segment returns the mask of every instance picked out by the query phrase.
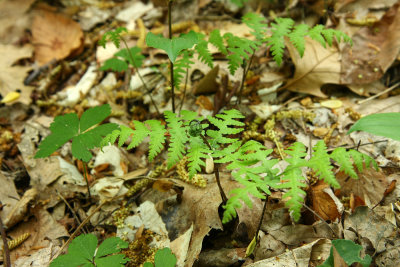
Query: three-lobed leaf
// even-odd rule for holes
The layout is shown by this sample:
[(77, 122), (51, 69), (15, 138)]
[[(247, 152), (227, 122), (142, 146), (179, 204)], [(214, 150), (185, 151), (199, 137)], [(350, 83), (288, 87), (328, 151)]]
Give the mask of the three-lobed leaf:
[(75, 238), (71, 243), (68, 249), (68, 253), (58, 257), (51, 262), (50, 267), (63, 267), (90, 266), (94, 266), (93, 261), (97, 267), (122, 267), (125, 263), (129, 261), (124, 254), (109, 255), (120, 252), (122, 248), (128, 248), (128, 243), (117, 237), (113, 237), (106, 239), (97, 249), (98, 240), (96, 236), (92, 234), (87, 234), (85, 235), (81, 235)]
[(122, 49), (115, 53), (113, 58), (106, 60), (100, 70), (110, 70), (118, 72), (124, 71), (128, 69), (129, 64), (135, 67), (140, 67), (143, 63), (144, 56), (141, 53), (141, 49), (138, 47), (134, 46), (129, 49)]
[(102, 121), (111, 114), (111, 107), (107, 104), (106, 104), (88, 109), (84, 113), (79, 121), (77, 114), (72, 113), (61, 116), (57, 116), (54, 121), (50, 126), (51, 134), (44, 139), (40, 144), (37, 152), (34, 158), (42, 158), (50, 156), (50, 155), (67, 142), (72, 139), (72, 155), (76, 158), (87, 162), (93, 157), (89, 150), (96, 147), (99, 147), (103, 137), (110, 133), (114, 130), (118, 128), (118, 125), (111, 123), (104, 124), (93, 128), (91, 128)]
[(190, 33), (184, 34), (178, 37), (171, 39), (163, 37), (164, 36), (154, 34), (150, 32), (146, 35), (146, 42), (148, 46), (160, 49), (166, 52), (171, 62), (174, 63), (176, 59), (182, 50), (192, 48), (198, 41), (198, 35), (193, 31), (188, 32)]
[(157, 251), (154, 258), (154, 266), (153, 263), (149, 262), (144, 263), (143, 267), (175, 267), (177, 261), (176, 256), (172, 253), (170, 248), (165, 248), (157, 250)]
[(339, 262), (335, 262), (338, 256), (335, 256), (334, 249), (335, 249), (338, 255), (343, 259), (347, 266), (351, 266), (354, 263), (360, 263), (361, 266), (366, 267), (370, 266), (372, 260), (371, 256), (367, 254), (364, 258), (360, 258), (360, 253), (363, 248), (361, 245), (356, 244), (350, 240), (338, 239), (332, 241), (332, 245), (329, 258), (321, 265), (318, 267), (331, 267), (338, 266)]

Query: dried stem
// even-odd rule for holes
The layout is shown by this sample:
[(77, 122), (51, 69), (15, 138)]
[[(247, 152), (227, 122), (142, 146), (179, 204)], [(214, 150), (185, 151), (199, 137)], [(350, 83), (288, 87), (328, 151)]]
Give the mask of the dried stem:
[[(171, 86), (172, 102), (172, 112), (175, 113), (175, 101), (174, 82), (174, 65), (172, 61), (170, 59), (170, 82)], [(172, 39), (172, 24), (171, 17), (172, 5), (173, 1), (171, 0), (169, 0), (168, 3), (168, 25), (169, 35), (169, 39)]]

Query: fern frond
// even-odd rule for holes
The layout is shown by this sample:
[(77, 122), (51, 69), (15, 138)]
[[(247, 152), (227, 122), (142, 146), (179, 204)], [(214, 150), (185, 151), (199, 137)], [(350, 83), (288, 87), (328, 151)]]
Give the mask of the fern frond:
[(230, 135), (240, 133), (244, 128), (231, 128), (235, 126), (241, 127), (244, 126), (244, 123), (237, 120), (245, 117), (238, 111), (233, 109), (234, 110), (227, 110), (222, 114), (218, 114), (214, 117), (209, 116), (207, 117), (211, 124), (219, 128), (219, 130), (207, 130), (207, 134), (211, 139), (213, 144), (227, 144), (234, 143), (238, 139), (227, 137), (224, 135)]
[(203, 139), (200, 137), (192, 137), (189, 139), (190, 145), (187, 156), (189, 162), (188, 165), (189, 177), (191, 178), (201, 170), (201, 166), (205, 166), (205, 163), (203, 159), (205, 159), (209, 157), (208, 153), (212, 153), (209, 149), (205, 143), (204, 145)]
[(230, 195), (232, 195), (224, 206), (225, 211), (224, 212), (222, 222), (226, 223), (230, 221), (237, 216), (236, 209), (241, 209), (242, 205), (240, 201), (241, 199), (248, 207), (252, 208), (252, 202), (249, 196), (249, 194), (261, 199), (265, 199), (265, 195), (259, 192), (257, 184), (256, 184), (245, 179), (239, 178), (238, 182), (245, 186), (244, 188), (239, 187), (234, 189), (230, 191)]
[(339, 42), (342, 40), (351, 44), (352, 44), (352, 41), (350, 37), (341, 31), (332, 29), (327, 29), (322, 25), (317, 25), (310, 29), (308, 34), (313, 40), (317, 41), (324, 47), (326, 47), (326, 43), (328, 43), (331, 47), (333, 43), (333, 37), (336, 37), (337, 42)]
[(144, 138), (148, 136), (150, 132), (143, 122), (142, 122), (134, 120), (132, 122), (134, 125), (135, 129), (133, 130), (133, 134), (132, 139), (130, 144), (128, 145), (127, 150), (129, 150), (138, 146), (144, 139)]
[(307, 161), (303, 158), (306, 156), (305, 147), (301, 142), (296, 142), (284, 152), (292, 157), (284, 159), (290, 164), (286, 169), (281, 176), (281, 184), (277, 185), (277, 188), (287, 188), (288, 190), (283, 196), (283, 198), (288, 199), (286, 205), (292, 213), (292, 215), (295, 221), (299, 221), (302, 204), (307, 193), (301, 187), (306, 187), (305, 178), (302, 174), (302, 167), (307, 166)]
[(326, 182), (335, 188), (339, 188), (340, 186), (336, 179), (332, 171), (333, 167), (331, 164), (329, 155), (327, 152), (327, 148), (324, 142), (320, 140), (316, 144), (313, 148), (313, 152), (314, 151), (312, 156), (308, 162), (308, 166), (312, 168), (316, 174), (317, 175)]
[(257, 40), (263, 40), (265, 36), (268, 25), (265, 21), (265, 17), (259, 14), (255, 13), (247, 13), (246, 15), (242, 17), (242, 21), (250, 28), (254, 31), (250, 33), (255, 36)]
[(303, 57), (305, 48), (305, 41), (304, 37), (308, 34), (309, 26), (305, 24), (300, 24), (296, 26), (295, 26), (293, 30), (289, 35), (289, 39), (291, 43), (292, 43), (299, 53), (301, 57)]
[(224, 38), (227, 42), (228, 46), (227, 50), (229, 51), (227, 58), (229, 60), (228, 64), (228, 68), (233, 76), (236, 71), (243, 63), (243, 59), (249, 59), (249, 54), (253, 54), (253, 51), (257, 49), (257, 44), (253, 41), (246, 38), (242, 38), (235, 36), (231, 33), (224, 34)]
[(103, 46), (103, 48), (105, 48), (106, 44), (107, 41), (111, 41), (118, 49), (120, 46), (120, 35), (123, 31), (127, 33), (127, 29), (124, 27), (119, 27), (113, 31), (109, 31), (104, 34), (99, 42), (99, 45)]
[(192, 52), (188, 50), (185, 50), (181, 52), (181, 58), (175, 61), (174, 66), (174, 84), (176, 88), (179, 88), (180, 83), (181, 85), (182, 80), (185, 76), (190, 68), (194, 63), (191, 59), (193, 54), (192, 53)]
[(170, 111), (165, 111), (164, 113), (168, 125), (170, 136), (170, 144), (168, 150), (168, 160), (167, 165), (169, 169), (175, 164), (181, 160), (185, 152), (185, 145), (188, 140), (188, 137), (186, 131), (186, 127), (184, 127), (183, 122), (176, 114)]
[(284, 38), (286, 36), (290, 33), (293, 27), (294, 23), (293, 19), (287, 18), (280, 18), (278, 17), (274, 19), (276, 23), (272, 23), (271, 25), (272, 29), (271, 28), (272, 33), (271, 37), (270, 37), (266, 39), (268, 47), (269, 46), (271, 46), (271, 52), (273, 56), (273, 58), (277, 63), (279, 66), (282, 62), (282, 60), (284, 52), (285, 45)]
[(348, 152), (351, 156), (353, 159), (353, 161), (359, 171), (362, 172), (364, 168), (364, 163), (366, 168), (372, 167), (376, 169), (377, 170), (379, 169), (377, 164), (375, 160), (371, 157), (365, 154), (353, 149), (350, 149)]
[(203, 38), (206, 37), (202, 34), (198, 33), (198, 37), (199, 41), (197, 45), (195, 47), (196, 52), (197, 50), (198, 55), (198, 59), (202, 62), (206, 64), (211, 68), (213, 68), (214, 64), (212, 55), (208, 48), (208, 42)]
[(166, 130), (164, 126), (162, 125), (160, 121), (156, 120), (147, 120), (146, 123), (150, 126), (150, 130), (149, 134), (150, 138), (149, 147), (149, 161), (152, 161), (161, 151), (163, 149), (166, 137), (165, 134), (166, 134)]
[(228, 53), (228, 52), (225, 46), (223, 37), (221, 35), (219, 30), (217, 28), (210, 33), (208, 41), (218, 49), (222, 54), (227, 55)]
[(345, 148), (341, 147), (338, 148), (337, 148), (331, 153), (330, 157), (336, 161), (340, 166), (340, 170), (343, 171), (351, 177), (355, 179), (359, 178), (358, 177), (357, 174), (354, 169), (352, 160), (351, 159), (351, 154), (347, 152)]

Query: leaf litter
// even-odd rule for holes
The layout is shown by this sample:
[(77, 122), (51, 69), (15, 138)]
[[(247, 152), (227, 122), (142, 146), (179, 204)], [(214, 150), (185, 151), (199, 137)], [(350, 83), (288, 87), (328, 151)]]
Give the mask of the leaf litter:
[[(116, 28), (109, 18), (121, 18), (117, 25), (128, 26), (129, 32), (126, 38), (130, 46), (138, 42), (143, 29), (163, 33), (162, 5), (154, 0), (148, 4), (106, 1), (102, 2), (77, 0), (64, 6), (46, 7), (38, 13), (37, 6), (31, 6), (31, 1), (21, 1), (20, 5), (4, 1), (5, 8), (20, 9), (21, 27), (32, 32), (31, 37), (19, 30), (0, 41), (0, 53), (3, 59), (0, 69), (0, 93), (3, 99), (9, 94), (16, 92), (16, 97), (6, 101), (6, 106), (0, 107), (0, 155), (2, 188), (0, 198), (4, 207), (0, 214), (10, 240), (30, 235), (20, 246), (10, 252), (13, 266), (47, 265), (66, 239), (81, 225), (83, 233), (95, 233), (101, 240), (116, 235), (123, 237), (129, 232), (129, 241), (142, 249), (132, 249), (126, 254), (142, 263), (152, 257), (149, 251), (167, 245), (177, 257), (178, 266), (318, 266), (330, 256), (331, 239), (344, 238), (359, 243), (377, 266), (399, 266), (399, 237), (396, 229), (400, 222), (399, 185), (398, 173), (399, 163), (398, 144), (394, 141), (361, 132), (345, 135), (350, 126), (361, 116), (373, 113), (400, 112), (399, 91), (395, 89), (374, 100), (364, 98), (390, 87), (397, 82), (399, 45), (396, 36), (399, 25), (398, 6), (394, 1), (380, 1), (381, 5), (371, 7), (363, 1), (333, 1), (335, 14), (340, 18), (340, 29), (352, 35), (354, 46), (326, 48), (308, 39), (303, 59), (289, 44), (283, 65), (279, 67), (274, 63), (267, 51), (258, 51), (247, 74), (241, 105), (237, 106), (246, 116), (246, 137), (261, 140), (267, 147), (276, 148), (277, 144), (266, 137), (266, 121), (278, 111), (308, 110), (319, 115), (311, 122), (300, 118), (286, 118), (275, 125), (279, 140), (286, 149), (295, 140), (301, 140), (308, 148), (322, 138), (330, 149), (341, 146), (356, 148), (376, 158), (381, 167), (379, 172), (369, 169), (359, 174), (359, 180), (350, 179), (340, 171), (335, 174), (342, 188), (334, 191), (326, 185), (312, 180), (313, 174), (309, 174), (308, 197), (299, 223), (293, 223), (280, 192), (274, 192), (269, 196), (258, 236), (259, 241), (251, 257), (245, 257), (246, 248), (256, 233), (265, 202), (252, 197), (253, 208), (243, 207), (238, 213), (236, 224), (222, 225), (219, 210), (221, 199), (214, 176), (202, 173), (207, 182), (206, 188), (195, 187), (177, 178), (176, 166), (166, 170), (164, 156), (158, 157), (153, 165), (146, 161), (146, 145), (129, 152), (113, 147), (102, 152), (95, 149), (93, 162), (88, 165), (94, 199), (87, 199), (82, 164), (71, 156), (71, 145), (67, 143), (47, 159), (33, 159), (40, 142), (49, 132), (50, 123), (55, 116), (75, 112), (81, 115), (86, 108), (108, 102), (113, 110), (111, 122), (119, 121), (128, 124), (132, 120), (154, 119), (154, 109), (144, 97), (155, 96), (160, 110), (170, 110), (170, 93), (167, 88), (168, 70), (162, 66), (166, 57), (150, 48), (143, 49), (145, 68), (157, 69), (157, 74), (145, 77), (152, 86), (152, 92), (145, 92), (139, 83), (134, 86), (137, 93), (129, 92), (129, 86), (136, 75), (130, 71), (107, 74), (99, 70), (100, 63), (117, 52), (111, 49), (108, 56), (101, 55), (96, 44), (103, 32)], [(218, 53), (213, 52), (214, 62), (220, 70), (214, 71), (195, 58), (197, 69), (211, 81), (196, 83), (194, 69), (188, 71), (186, 91), (177, 91), (177, 97), (185, 99), (184, 107), (205, 114), (235, 104), (235, 82), (240, 84), (240, 74), (232, 76)], [(189, 12), (197, 15), (197, 20), (184, 24), (178, 19), (192, 19), (181, 2), (174, 9), (174, 34), (187, 33), (195, 27), (208, 34), (215, 28), (247, 36), (249, 31), (235, 19), (245, 14), (244, 10), (212, 1), (203, 1)], [(306, 10), (310, 20), (322, 15), (294, 0), (287, 11), (294, 13)], [(239, 186), (224, 168), (222, 184), (228, 191)], [(282, 12), (282, 5), (268, 3), (257, 7), (266, 15), (267, 8)], [(65, 75), (60, 80), (51, 74), (57, 65), (64, 67)], [(40, 71), (29, 85), (23, 82), (32, 71)], [(171, 42), (166, 43), (169, 57), (175, 59), (171, 53), (176, 50)], [(40, 81), (49, 80), (47, 90), (38, 90)], [(169, 182), (152, 187), (153, 181), (161, 178)], [(125, 232), (116, 222), (132, 224)], [(333, 17), (326, 17), (333, 27), (338, 26)], [(33, 24), (24, 24), (24, 15), (33, 20)], [(97, 20), (89, 21), (91, 13), (98, 14)], [(35, 61), (48, 68), (37, 68)], [(72, 67), (78, 72), (65, 71)], [(55, 58), (55, 65), (47, 64)], [(142, 19), (142, 24), (132, 18)], [(81, 16), (81, 23), (74, 19)], [(89, 223), (82, 224), (89, 217)]]

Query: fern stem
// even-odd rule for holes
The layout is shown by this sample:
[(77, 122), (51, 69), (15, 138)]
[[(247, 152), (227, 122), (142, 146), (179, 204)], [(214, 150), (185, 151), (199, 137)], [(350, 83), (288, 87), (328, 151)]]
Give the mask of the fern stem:
[(86, 162), (83, 162), (82, 160), (84, 172), (84, 179), (85, 177), (88, 193), (89, 199), (91, 199), (91, 195), (90, 190), (89, 183), (87, 175), (87, 171)]
[(261, 217), (259, 221), (259, 222), (255, 235), (256, 243), (256, 247), (259, 241), (259, 232), (261, 228), (262, 223), (266, 209), (266, 208), (268, 201), (268, 197), (270, 196), (266, 195), (266, 198), (264, 203), (262, 212)]
[(255, 53), (255, 50), (253, 50), (253, 52), (248, 62), (247, 66), (243, 66), (243, 74), (241, 83), (238, 95), (237, 104), (240, 104), (241, 102), (242, 93), (244, 86), (245, 81), (249, 70), (252, 63), (253, 58)]
[[(227, 205), (226, 204), (228, 200), (228, 199), (222, 187), (222, 185), (220, 181), (219, 170), (219, 165), (220, 164), (216, 163), (214, 165), (215, 173), (214, 171), (217, 183), (220, 193), (222, 199), (223, 205)], [(212, 148), (208, 141), (203, 134), (200, 134), (200, 136), (204, 142), (208, 147), (211, 151), (212, 149)]]
[[(174, 83), (174, 65), (172, 61), (170, 59), (170, 81), (171, 85), (172, 103), (172, 112), (175, 113), (175, 102)], [(172, 6), (173, 0), (169, 0), (168, 3), (168, 25), (169, 35), (169, 39), (172, 39), (172, 23), (171, 16)]]
[[(0, 217), (0, 230), (3, 243), (4, 262), (4, 266), (7, 267), (11, 267), (11, 264), (10, 253), (6, 236), (6, 233), (2, 219)], [(3, 207), (3, 205), (0, 201), (1, 211)]]
[(180, 105), (179, 112), (180, 113), (182, 109), (183, 105), (186, 95), (187, 86), (188, 80), (189, 75), (188, 74), (189, 69), (187, 67), (186, 71), (185, 86), (184, 84), (183, 94)]
[(138, 75), (138, 76), (142, 83), (144, 87), (146, 92), (149, 96), (152, 103), (155, 108), (158, 115), (160, 115), (159, 109), (158, 108), (151, 94), (150, 90), (147, 86), (144, 80), (142, 75), (140, 73), (138, 67), (133, 63), (135, 62), (127, 44), (124, 38), (122, 37), (120, 37), (124, 45), (128, 52), (128, 54), (133, 64), (135, 71)]

